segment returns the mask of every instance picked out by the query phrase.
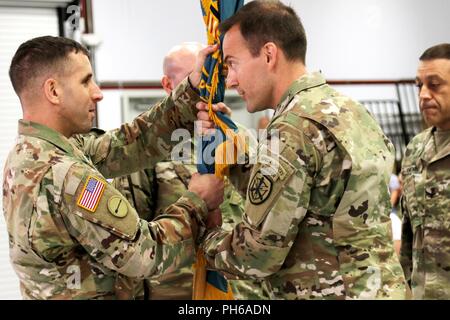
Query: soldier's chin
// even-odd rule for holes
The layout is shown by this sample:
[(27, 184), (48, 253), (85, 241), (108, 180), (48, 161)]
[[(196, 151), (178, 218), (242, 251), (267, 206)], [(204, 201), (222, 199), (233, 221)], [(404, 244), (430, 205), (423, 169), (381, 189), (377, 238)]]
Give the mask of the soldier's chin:
[(249, 113), (252, 113), (257, 112), (257, 106), (256, 106), (252, 104), (247, 101), (246, 100), (247, 104), (246, 108)]
[(93, 123), (91, 123), (89, 124), (79, 128), (78, 133), (82, 134), (89, 133), (90, 131), (93, 127)]
[(248, 103), (246, 108), (249, 113), (254, 113), (265, 110), (270, 108), (271, 107), (267, 107), (260, 105), (253, 105)]
[(424, 113), (423, 116), (423, 118), (425, 122), (427, 125), (428, 126), (435, 126), (437, 121), (436, 120), (432, 115), (428, 115)]

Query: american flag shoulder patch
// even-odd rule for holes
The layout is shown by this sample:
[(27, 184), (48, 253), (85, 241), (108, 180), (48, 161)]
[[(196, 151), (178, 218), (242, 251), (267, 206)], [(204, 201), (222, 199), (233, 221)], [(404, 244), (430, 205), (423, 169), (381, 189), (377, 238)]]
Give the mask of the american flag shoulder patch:
[(88, 176), (88, 178), (80, 195), (77, 202), (77, 205), (89, 211), (94, 212), (96, 210), (106, 186), (106, 182), (100, 180), (92, 176)]

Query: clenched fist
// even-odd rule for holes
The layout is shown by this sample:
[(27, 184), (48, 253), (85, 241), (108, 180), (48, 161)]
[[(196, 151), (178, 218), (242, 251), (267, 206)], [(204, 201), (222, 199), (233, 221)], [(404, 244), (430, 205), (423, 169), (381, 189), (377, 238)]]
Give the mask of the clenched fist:
[(193, 174), (188, 187), (188, 190), (195, 193), (204, 200), (207, 206), (208, 210), (213, 210), (219, 207), (219, 205), (223, 202), (224, 192), (224, 184), (222, 179), (218, 178), (212, 174), (201, 174), (196, 173)]

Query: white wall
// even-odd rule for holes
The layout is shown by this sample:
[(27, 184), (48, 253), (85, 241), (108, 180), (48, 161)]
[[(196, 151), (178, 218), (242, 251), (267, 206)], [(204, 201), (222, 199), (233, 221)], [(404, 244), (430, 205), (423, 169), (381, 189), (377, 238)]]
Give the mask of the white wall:
[[(414, 76), (418, 56), (428, 47), (437, 43), (450, 41), (450, 0), (326, 0), (288, 0), (284, 2), (292, 5), (302, 19), (307, 33), (309, 44), (307, 59), (310, 69), (321, 69), (329, 79), (387, 79), (410, 78)], [(174, 45), (184, 41), (206, 41), (199, 0), (174, 0), (170, 1), (156, 0), (93, 0), (94, 20), (95, 32), (104, 40), (97, 52), (97, 76), (100, 81), (158, 80), (162, 77), (161, 62), (165, 53)]]
[(97, 121), (98, 123), (98, 127), (106, 130), (110, 130), (119, 127), (123, 122), (121, 115), (121, 98), (123, 91), (121, 90), (103, 90), (103, 94), (104, 98), (99, 104), (98, 102), (97, 111), (98, 117)]
[(450, 41), (450, 0), (313, 0), (292, 0), (290, 2), (302, 19), (307, 35), (309, 43), (307, 57), (307, 63), (310, 69), (321, 69), (329, 79), (387, 79), (414, 78), (418, 58), (425, 49), (438, 43)]
[(94, 30), (103, 41), (96, 54), (97, 72), (97, 77), (100, 81), (117, 80), (127, 81), (134, 80), (146, 81), (153, 80), (160, 80), (162, 76), (162, 61), (167, 51), (173, 46), (186, 41), (206, 42), (206, 33), (204, 29), (199, 0), (173, 0), (169, 1), (157, 0), (93, 0)]

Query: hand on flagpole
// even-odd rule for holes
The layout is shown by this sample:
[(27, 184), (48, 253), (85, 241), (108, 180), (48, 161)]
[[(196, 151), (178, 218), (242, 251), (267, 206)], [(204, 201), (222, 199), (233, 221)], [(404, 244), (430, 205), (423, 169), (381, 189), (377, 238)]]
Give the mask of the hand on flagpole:
[(216, 44), (214, 45), (210, 45), (199, 51), (196, 61), (194, 69), (189, 76), (189, 81), (191, 85), (197, 88), (198, 88), (199, 85), (201, 80), (202, 70), (205, 61), (208, 55), (211, 54), (217, 50), (218, 50), (219, 46)]
[(217, 177), (213, 174), (204, 174), (194, 173), (192, 176), (188, 186), (188, 190), (197, 194), (206, 203), (208, 210), (213, 210), (218, 208), (223, 201), (224, 197), (224, 184), (223, 180)]
[[(208, 104), (204, 102), (198, 102), (195, 107), (199, 110), (197, 114), (197, 118), (196, 125), (198, 135), (203, 135), (214, 134), (216, 129), (214, 122), (210, 118), (208, 112)], [(231, 109), (223, 103), (220, 102), (216, 104), (212, 104), (213, 111), (217, 112), (221, 112), (231, 117)]]

